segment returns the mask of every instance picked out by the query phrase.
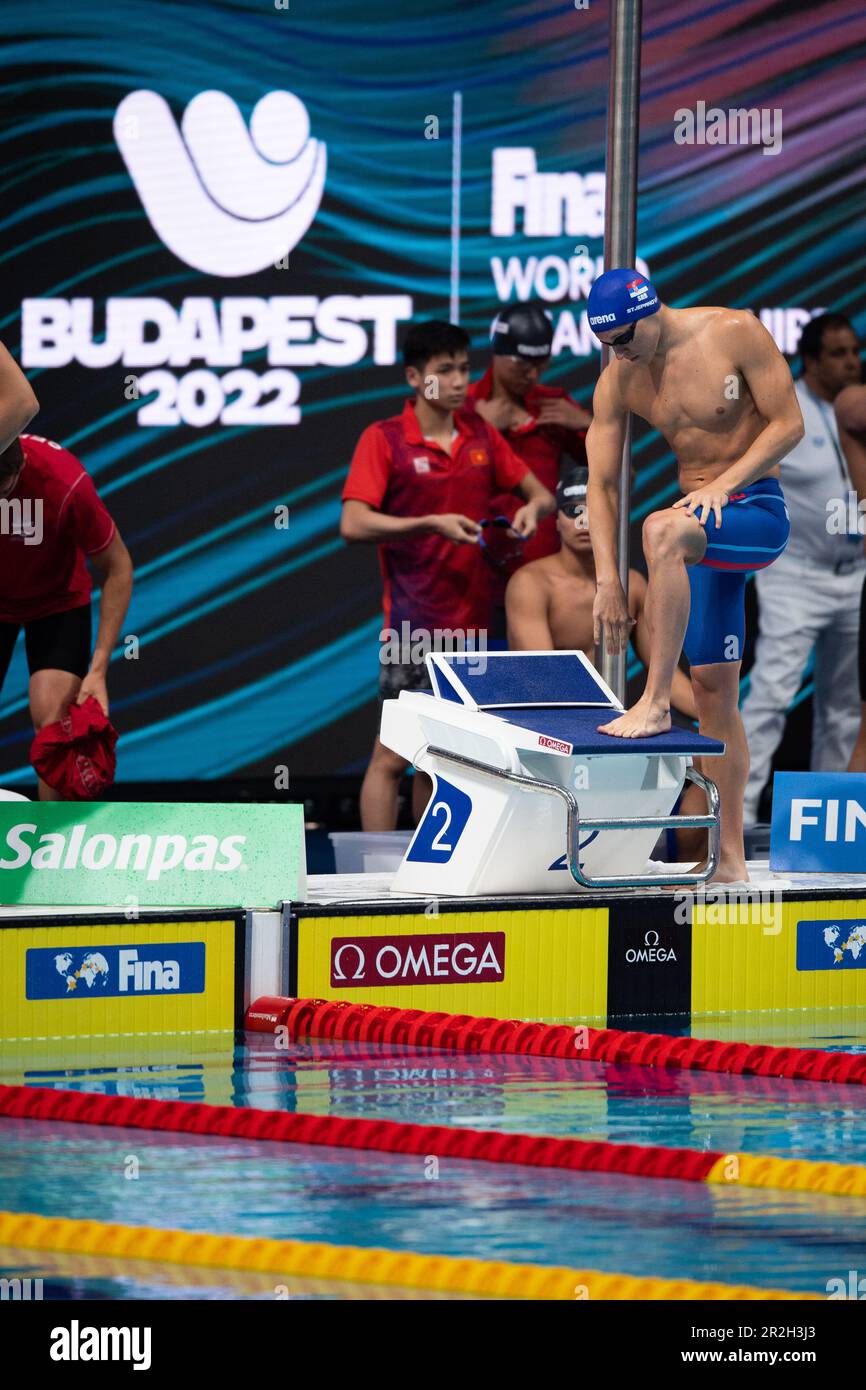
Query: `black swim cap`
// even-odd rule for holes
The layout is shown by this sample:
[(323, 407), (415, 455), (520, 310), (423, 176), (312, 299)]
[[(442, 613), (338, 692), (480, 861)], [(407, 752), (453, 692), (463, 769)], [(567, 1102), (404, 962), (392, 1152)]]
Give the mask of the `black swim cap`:
[(574, 516), (577, 510), (585, 505), (589, 473), (588, 466), (575, 465), (565, 473), (558, 483), (556, 489), (556, 505), (558, 511), (565, 511), (569, 516)]
[(515, 356), (531, 361), (538, 361), (550, 356), (553, 338), (553, 326), (541, 307), (536, 304), (515, 303), (500, 310), (491, 328), (492, 354)]

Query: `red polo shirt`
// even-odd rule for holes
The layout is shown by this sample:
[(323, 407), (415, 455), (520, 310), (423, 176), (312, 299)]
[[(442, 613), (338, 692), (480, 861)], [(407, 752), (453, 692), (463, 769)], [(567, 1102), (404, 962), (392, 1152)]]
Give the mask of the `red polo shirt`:
[[(565, 388), (536, 385), (527, 393), (524, 404), (530, 418), (523, 426), (502, 432), (511, 449), (553, 494), (559, 479), (563, 454), (568, 454), (578, 465), (586, 465), (585, 430), (573, 430), (557, 425), (540, 425), (535, 413), (545, 399), (571, 398)], [(559, 539), (556, 527), (556, 513), (541, 520), (534, 536), (524, 546), (519, 557), (508, 564), (508, 574), (512, 573), (523, 564), (559, 551)], [(475, 401), (489, 399), (493, 389), (493, 370), (491, 364), (481, 379), (469, 385), (466, 408), (474, 409)], [(496, 513), (512, 517), (519, 505), (512, 496), (495, 496), (491, 502)]]
[(34, 435), (20, 435), (25, 462), (9, 501), (20, 500), (21, 509), (6, 509), (12, 523), (0, 530), (0, 622), (24, 623), (87, 604), (91, 596), (92, 582), (85, 558), (105, 550), (115, 535), (115, 525), (79, 459), (59, 445)]
[[(492, 495), (514, 488), (528, 472), (500, 434), (473, 411), (460, 410), (453, 417), (457, 434), (450, 455), (421, 433), (413, 401), (408, 401), (400, 415), (372, 424), (361, 434), (341, 497), (362, 501), (389, 515), (406, 517), (457, 512), (477, 521), (491, 514)], [(459, 544), (437, 535), (423, 533), (378, 546), (384, 585), (384, 626), (400, 633), (402, 621), (429, 631), (439, 628), (488, 629), (490, 618), (490, 571), (477, 544)]]

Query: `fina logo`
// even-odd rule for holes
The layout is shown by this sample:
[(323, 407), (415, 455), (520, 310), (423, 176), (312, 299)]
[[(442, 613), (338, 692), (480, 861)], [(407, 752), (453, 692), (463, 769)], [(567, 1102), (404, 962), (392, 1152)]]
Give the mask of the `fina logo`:
[(214, 89), (197, 94), (185, 108), (180, 131), (165, 99), (153, 91), (139, 90), (123, 98), (113, 118), (115, 139), (154, 231), (178, 258), (206, 274), (234, 278), (270, 267), (300, 242), (319, 209), (326, 175), (326, 146), (311, 138), (307, 109), (295, 95), (278, 89), (261, 98), (253, 110), (248, 128), (234, 99)]

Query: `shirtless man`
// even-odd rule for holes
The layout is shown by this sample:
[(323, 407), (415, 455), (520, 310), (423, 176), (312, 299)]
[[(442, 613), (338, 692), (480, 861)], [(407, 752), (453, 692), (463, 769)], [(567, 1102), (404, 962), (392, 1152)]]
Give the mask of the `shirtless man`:
[[(596, 577), (586, 503), (588, 468), (576, 466), (566, 473), (556, 488), (556, 525), (561, 544), (557, 553), (529, 562), (512, 576), (505, 591), (509, 651), (581, 650), (594, 661), (593, 606), (596, 590)], [(630, 615), (634, 622), (633, 643), (644, 665), (649, 665), (651, 646), (645, 608), (647, 585), (643, 574), (633, 568), (629, 574), (628, 602)], [(698, 718), (689, 678), (678, 668), (673, 672), (672, 705), (692, 720)]]
[(593, 285), (588, 304), (589, 324), (614, 355), (595, 388), (593, 423), (586, 437), (590, 474), (588, 501), (597, 574), (594, 639), (604, 638), (610, 653), (624, 650), (633, 622), (618, 574), (616, 554), (620, 474), (628, 413), (640, 415), (663, 435), (677, 459), (682, 496), (673, 506), (647, 516), (642, 538), (649, 574), (646, 611), (651, 633), (650, 669), (644, 694), (633, 708), (601, 728), (613, 737), (638, 738), (669, 730), (672, 678), (682, 649), (689, 658), (701, 732), (726, 744), (725, 755), (713, 759), (712, 775), (722, 800), (721, 851), (714, 881), (739, 882), (747, 879), (742, 826), (742, 806), (748, 771), (748, 749), (738, 707), (740, 669), (745, 627), (745, 574), (770, 564), (786, 546), (790, 526), (779, 482), (779, 463), (804, 434), (790, 371), (768, 332), (751, 313), (712, 306), (677, 310), (661, 304), (653, 285), (633, 269), (607, 271)]
[[(866, 385), (857, 385), (844, 388), (835, 399), (834, 405), (841, 443), (858, 498), (861, 517), (866, 511)], [(866, 773), (866, 583), (864, 583), (860, 612), (859, 657), (859, 674), (861, 705), (860, 727), (848, 768), (850, 772)]]

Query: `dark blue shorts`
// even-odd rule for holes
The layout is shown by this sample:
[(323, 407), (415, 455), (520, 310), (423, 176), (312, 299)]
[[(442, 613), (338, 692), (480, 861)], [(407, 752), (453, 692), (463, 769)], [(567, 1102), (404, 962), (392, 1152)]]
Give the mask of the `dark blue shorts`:
[(705, 525), (708, 544), (702, 563), (688, 567), (691, 592), (691, 609), (684, 645), (685, 653), (691, 666), (741, 661), (745, 636), (745, 587), (747, 574), (768, 566), (782, 553), (789, 540), (790, 526), (782, 489), (776, 479), (761, 480), (730, 496), (729, 504), (721, 510), (722, 524), (717, 529), (714, 515), (710, 515)]

